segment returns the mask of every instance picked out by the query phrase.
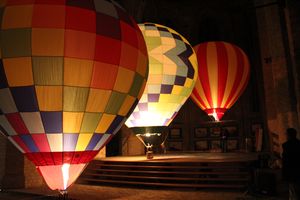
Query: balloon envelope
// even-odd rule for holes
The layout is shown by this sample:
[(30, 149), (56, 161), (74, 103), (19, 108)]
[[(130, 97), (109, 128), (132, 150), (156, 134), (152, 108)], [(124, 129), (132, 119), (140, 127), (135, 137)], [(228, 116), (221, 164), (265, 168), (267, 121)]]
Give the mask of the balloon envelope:
[(224, 114), (236, 101), (246, 88), (249, 79), (250, 69), (248, 58), (241, 48), (226, 42), (206, 42), (193, 47), (197, 55), (198, 63), (198, 78), (192, 93), (191, 97), (196, 104), (209, 115), (214, 117), (218, 122)]
[(125, 121), (137, 103), (142, 94), (146, 81), (148, 70), (148, 59), (146, 47), (142, 34), (134, 20), (117, 4), (113, 2), (102, 0), (89, 1), (57, 0), (48, 1), (42, 0), (28, 1), (9, 0), (1, 4), (1, 41), (0, 50), (1, 54), (0, 67), (0, 130), (6, 134), (9, 140), (35, 164), (50, 188), (64, 190), (74, 182), (86, 165), (111, 138)]
[(190, 95), (194, 86), (197, 75), (197, 60), (193, 49), (185, 38), (175, 31), (165, 26), (151, 23), (138, 24), (145, 39), (148, 51), (149, 59), (149, 73), (147, 83), (143, 94), (138, 104), (126, 122), (127, 127), (155, 127), (168, 126)]

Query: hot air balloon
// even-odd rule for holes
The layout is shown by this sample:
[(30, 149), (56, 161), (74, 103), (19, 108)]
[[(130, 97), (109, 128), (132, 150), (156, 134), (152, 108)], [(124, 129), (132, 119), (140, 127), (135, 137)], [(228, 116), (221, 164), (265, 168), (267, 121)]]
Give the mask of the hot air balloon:
[(139, 24), (139, 25), (145, 40), (148, 51), (149, 61), (149, 73), (147, 83), (143, 94), (138, 104), (126, 122), (126, 125), (132, 129), (143, 142), (148, 149), (151, 149), (151, 146), (164, 142), (163, 129), (169, 125), (190, 95), (194, 86), (198, 74), (197, 67), (197, 59), (193, 49), (187, 40), (177, 32), (168, 27), (152, 23)]
[(126, 120), (134, 108), (141, 96), (146, 83), (148, 71), (148, 57), (144, 39), (139, 28), (132, 18), (116, 3), (105, 0), (50, 0), (30, 0), (26, 1), (8, 0), (4, 3), (0, 3), (1, 8), (0, 83), (0, 129), (16, 147), (34, 163), (47, 184), (52, 189), (64, 190), (75, 181), (86, 165), (112, 137)]
[(206, 42), (193, 47), (197, 55), (199, 72), (198, 70), (198, 78), (192, 93), (191, 97), (196, 104), (210, 116), (212, 116), (217, 121), (219, 121), (227, 110), (234, 104), (245, 89), (249, 80), (250, 70), (249, 62), (246, 54), (238, 47), (232, 44), (225, 42)]

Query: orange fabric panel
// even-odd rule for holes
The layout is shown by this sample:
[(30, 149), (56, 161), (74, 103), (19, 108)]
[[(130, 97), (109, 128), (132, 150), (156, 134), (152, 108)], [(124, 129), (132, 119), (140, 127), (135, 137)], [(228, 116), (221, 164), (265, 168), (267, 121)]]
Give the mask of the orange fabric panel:
[(108, 101), (110, 97), (111, 93), (111, 91), (95, 89), (90, 89), (89, 95), (86, 107), (86, 111), (89, 112), (104, 112), (105, 109)]
[(89, 60), (85, 60), (70, 58), (65, 58), (64, 61), (64, 85), (71, 86), (89, 87), (90, 86), (92, 70), (93, 70), (93, 61)]
[(31, 27), (32, 21), (32, 14), (33, 6), (31, 5), (22, 5), (20, 6), (10, 6), (6, 8), (4, 13), (3, 16), (2, 23), (2, 27), (3, 29), (18, 28), (22, 28)]
[(124, 93), (128, 93), (132, 85), (133, 80), (135, 73), (135, 72), (122, 67), (119, 67), (119, 68), (116, 81), (113, 89), (116, 91), (122, 92)]
[(16, 86), (26, 86), (33, 85), (33, 81), (32, 66), (31, 57), (21, 57), (17, 58), (3, 59), (4, 67), (7, 79), (9, 86), (15, 87)]
[(82, 121), (84, 113), (82, 112), (63, 112), (63, 132), (66, 133), (75, 133), (79, 134)]
[(62, 110), (62, 86), (36, 86), (36, 93), (40, 110), (43, 111), (58, 111)]
[(94, 33), (83, 32), (83, 31), (66, 30), (65, 35), (65, 56), (68, 57), (78, 58), (87, 59), (94, 59), (94, 55), (96, 38), (96, 34)]
[(64, 54), (64, 29), (43, 29), (33, 28), (32, 31), (32, 54), (35, 56), (63, 56)]
[(125, 116), (126, 116), (128, 112), (131, 108), (134, 103), (136, 98), (133, 97), (128, 95), (125, 100), (118, 113), (118, 115)]

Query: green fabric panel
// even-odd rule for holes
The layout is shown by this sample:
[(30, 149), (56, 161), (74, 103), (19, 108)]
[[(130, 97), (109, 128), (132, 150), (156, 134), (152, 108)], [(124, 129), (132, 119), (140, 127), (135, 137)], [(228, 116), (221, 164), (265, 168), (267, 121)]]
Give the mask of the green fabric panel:
[(116, 115), (119, 111), (124, 102), (125, 98), (126, 98), (126, 94), (114, 91), (113, 91), (108, 102), (106, 107), (105, 112), (110, 114), (114, 114)]
[(179, 65), (177, 67), (176, 75), (180, 76), (185, 77), (187, 76), (188, 70), (187, 66), (183, 66)]
[(85, 113), (83, 118), (83, 122), (82, 123), (80, 132), (83, 133), (91, 133), (95, 132), (95, 128), (96, 129), (102, 115), (102, 113)]
[(32, 59), (33, 71), (34, 81), (36, 85), (62, 85), (63, 83), (63, 57), (33, 57)]
[(22, 28), (24, 29), (16, 29), (2, 30), (1, 35), (2, 58), (22, 57), (26, 57), (31, 56), (31, 29), (26, 29)]
[(143, 83), (144, 79), (140, 74), (136, 73), (134, 79), (132, 86), (129, 92), (129, 96), (130, 95), (134, 97), (137, 97), (139, 93)]
[(66, 86), (64, 87), (63, 106), (63, 110), (66, 111), (82, 112), (86, 110), (85, 109), (88, 97), (89, 92), (89, 88), (70, 87)]
[(153, 49), (154, 48), (159, 47), (161, 44), (161, 37), (155, 36), (156, 37), (145, 36), (146, 38), (145, 43), (146, 41), (146, 45), (149, 51)]

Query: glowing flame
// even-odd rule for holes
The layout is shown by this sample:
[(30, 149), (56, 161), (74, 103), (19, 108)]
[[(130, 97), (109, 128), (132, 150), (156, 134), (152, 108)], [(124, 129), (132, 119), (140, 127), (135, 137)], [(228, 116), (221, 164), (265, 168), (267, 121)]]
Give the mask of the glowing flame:
[(150, 137), (152, 135), (150, 133), (146, 133), (145, 135), (146, 137)]
[(64, 164), (63, 164), (61, 168), (62, 170), (63, 179), (64, 189), (64, 191), (67, 187), (68, 182), (69, 178), (69, 172), (70, 164), (66, 163)]
[(215, 110), (215, 108), (212, 114), (212, 115), (216, 121), (219, 121), (218, 115), (217, 114)]

